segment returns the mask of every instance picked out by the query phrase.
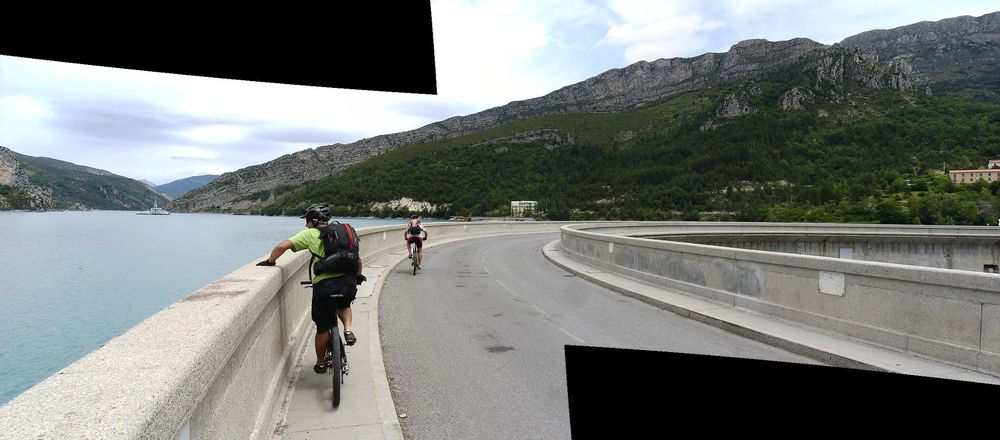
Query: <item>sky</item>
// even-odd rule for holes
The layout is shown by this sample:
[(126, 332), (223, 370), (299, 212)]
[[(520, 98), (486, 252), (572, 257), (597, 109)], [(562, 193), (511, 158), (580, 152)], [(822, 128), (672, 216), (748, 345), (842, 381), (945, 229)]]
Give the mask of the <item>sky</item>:
[(190, 176), (226, 173), (305, 149), (415, 129), (454, 116), (467, 115), (513, 102), (542, 96), (560, 88), (636, 62), (726, 52), (735, 42), (755, 38), (779, 41), (802, 37), (830, 45), (858, 33), (966, 15), (979, 16), (1000, 10), (997, 1), (890, 0), (702, 0), (431, 0), (437, 95), (328, 88), (198, 77), (83, 65), (0, 55), (0, 145), (25, 155), (49, 157), (97, 168), (159, 185)]

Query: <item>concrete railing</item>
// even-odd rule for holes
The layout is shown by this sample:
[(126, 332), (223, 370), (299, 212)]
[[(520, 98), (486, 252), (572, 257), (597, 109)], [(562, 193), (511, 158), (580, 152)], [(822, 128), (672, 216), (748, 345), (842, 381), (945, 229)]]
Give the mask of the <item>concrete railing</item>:
[[(11, 400), (0, 409), (0, 436), (7, 438), (168, 439), (271, 438), (273, 419), (297, 352), (309, 328), (310, 295), (304, 293), (300, 281), (307, 279), (308, 252), (287, 253), (279, 259), (276, 268), (256, 267), (254, 261), (205, 286), (149, 318)], [(565, 223), (537, 222), (427, 223), (431, 240), (456, 239), (503, 234), (558, 231)], [(364, 259), (386, 251), (403, 249), (402, 225), (359, 229)]]
[(646, 234), (642, 237), (727, 247), (901, 264), (963, 270), (980, 271), (1000, 265), (1000, 227), (980, 227), (922, 226), (902, 225), (892, 228), (881, 225), (843, 225), (839, 227), (820, 224), (811, 225), (791, 224), (786, 227), (763, 224), (718, 224), (714, 225), (680, 224), (660, 236)]
[[(715, 239), (751, 235), (762, 241), (769, 235), (786, 242), (790, 237), (829, 236), (873, 237), (906, 236), (908, 241), (924, 235), (928, 240), (981, 241), (987, 250), (1000, 238), (999, 229), (984, 227), (958, 227), (863, 225), (669, 222), (605, 225), (570, 225), (562, 228), (561, 245), (569, 257), (661, 286), (737, 307), (823, 329), (834, 333), (996, 375), (1000, 372), (1000, 275), (978, 271), (948, 269), (724, 247), (673, 241), (669, 237), (711, 236)], [(976, 246), (970, 246), (970, 252), (984, 258)]]

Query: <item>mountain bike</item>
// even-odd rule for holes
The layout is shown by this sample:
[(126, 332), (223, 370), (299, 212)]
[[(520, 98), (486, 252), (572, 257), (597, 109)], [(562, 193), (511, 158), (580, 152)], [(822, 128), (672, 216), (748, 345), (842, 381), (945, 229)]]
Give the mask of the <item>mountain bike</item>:
[(412, 272), (415, 276), (419, 267), (419, 260), (421, 252), (421, 248), (416, 248), (415, 250), (414, 248), (413, 256), (411, 260)]
[(411, 260), (411, 263), (413, 275), (416, 275), (418, 269), (420, 269), (420, 264), (422, 260), (422, 246), (424, 239), (418, 238), (421, 242), (421, 246), (419, 246), (415, 243), (413, 244), (415, 248), (413, 252), (413, 256)]
[[(334, 408), (339, 406), (341, 399), (341, 391), (345, 376), (349, 374), (349, 366), (344, 343), (340, 335), (339, 328), (335, 317), (333, 328), (332, 326), (328, 331), (330, 335), (325, 352), (324, 359), (327, 367), (332, 373), (332, 385), (333, 389), (332, 400), (332, 404)], [(343, 294), (336, 293), (330, 295), (330, 298), (342, 298)], [(304, 281), (300, 284), (308, 284), (307, 288), (312, 288), (311, 281)]]
[(330, 337), (325, 354), (325, 360), (332, 373), (332, 383), (333, 389), (332, 404), (335, 408), (339, 406), (341, 398), (341, 389), (344, 382), (344, 378), (349, 372), (349, 366), (343, 340), (341, 339), (338, 327), (335, 326), (328, 330)]

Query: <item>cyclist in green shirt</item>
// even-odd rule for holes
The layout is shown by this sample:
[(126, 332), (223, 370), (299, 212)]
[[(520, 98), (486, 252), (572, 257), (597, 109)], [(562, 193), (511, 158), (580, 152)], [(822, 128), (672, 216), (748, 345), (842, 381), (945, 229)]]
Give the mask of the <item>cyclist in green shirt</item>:
[[(338, 316), (343, 323), (344, 341), (347, 345), (354, 345), (357, 339), (352, 330), (352, 315), (351, 304), (356, 297), (357, 285), (362, 283), (367, 279), (362, 273), (362, 264), (359, 258), (356, 273), (328, 273), (318, 274), (313, 277), (312, 319), (316, 325), (315, 348), (318, 359), (313, 371), (320, 374), (325, 373), (327, 368), (324, 357), (329, 337), (328, 330), (336, 326)], [(267, 259), (256, 264), (260, 266), (273, 266), (278, 258), (289, 249), (294, 252), (308, 250), (315, 254), (309, 264), (318, 261), (315, 255), (324, 256), (324, 247), (319, 237), (321, 229), (326, 226), (331, 217), (328, 206), (315, 204), (309, 207), (301, 218), (306, 219), (306, 228), (278, 244)], [(329, 298), (334, 293), (343, 294), (343, 298)]]

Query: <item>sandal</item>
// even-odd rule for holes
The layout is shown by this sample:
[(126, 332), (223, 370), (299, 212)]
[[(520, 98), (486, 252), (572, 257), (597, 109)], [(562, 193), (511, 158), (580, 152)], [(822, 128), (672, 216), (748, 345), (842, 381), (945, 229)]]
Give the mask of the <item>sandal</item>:
[(356, 343), (357, 339), (352, 331), (345, 331), (344, 336), (345, 341), (346, 345), (352, 346)]

